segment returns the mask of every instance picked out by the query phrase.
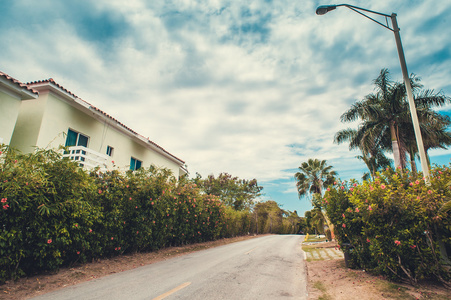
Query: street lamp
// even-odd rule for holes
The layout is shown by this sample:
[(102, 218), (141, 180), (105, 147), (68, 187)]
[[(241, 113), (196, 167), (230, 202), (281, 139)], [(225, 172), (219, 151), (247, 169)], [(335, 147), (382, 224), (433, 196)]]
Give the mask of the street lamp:
[[(407, 94), (409, 106), (417, 144), (418, 151), (419, 151), (422, 170), (427, 183), (429, 182), (429, 169), (424, 148), (423, 141), (420, 128), (412, 91), (410, 80), (408, 74), (406, 62), (403, 50), (398, 26), (396, 16), (395, 12), (390, 15), (377, 12), (351, 5), (345, 4), (341, 4), (337, 5), (327, 5), (319, 6), (316, 11), (316, 15), (324, 15), (330, 11), (334, 10), (338, 7), (343, 6), (373, 21), (394, 33), (399, 58)], [(380, 22), (363, 13), (364, 12), (384, 16), (386, 21), (386, 25)], [(392, 27), (391, 29), (388, 23), (388, 18), (390, 18), (392, 23)], [(395, 165), (398, 166), (397, 158), (395, 158)]]

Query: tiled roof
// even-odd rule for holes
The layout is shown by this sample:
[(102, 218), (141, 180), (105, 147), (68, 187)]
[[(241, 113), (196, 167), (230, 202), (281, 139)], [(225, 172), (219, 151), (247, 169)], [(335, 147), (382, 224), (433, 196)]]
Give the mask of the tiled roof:
[(38, 95), (39, 93), (33, 89), (28, 86), (28, 85), (23, 83), (16, 79), (3, 72), (0, 71), (0, 77), (3, 77), (10, 81), (14, 84), (21, 88), (22, 88), (34, 94)]
[(147, 141), (151, 145), (159, 149), (163, 152), (184, 164), (185, 162), (177, 157), (170, 153), (162, 147), (141, 135), (136, 132), (110, 115), (77, 96), (76, 95), (59, 84), (55, 82), (54, 78), (48, 78), (50, 79), (41, 80), (27, 83), (26, 85), (29, 87), (35, 85), (43, 84), (46, 83), (50, 83), (54, 85), (64, 92), (81, 101), (82, 101), (88, 105), (90, 109), (94, 110), (113, 121), (117, 124), (138, 137)]

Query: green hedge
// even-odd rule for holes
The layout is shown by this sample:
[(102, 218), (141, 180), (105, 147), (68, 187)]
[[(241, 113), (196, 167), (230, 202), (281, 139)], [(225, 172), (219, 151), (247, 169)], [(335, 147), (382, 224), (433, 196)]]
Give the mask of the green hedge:
[(449, 184), (451, 180), (451, 169), (443, 166), (435, 168), (432, 172), (431, 184), (427, 185), (423, 179), (417, 178), (415, 174), (405, 171), (388, 169), (382, 173), (378, 173), (375, 181), (364, 181), (362, 185), (354, 181), (340, 183), (328, 188), (323, 199), (323, 205), (330, 220), (335, 225), (335, 234), (340, 246), (350, 253), (350, 262), (351, 266), (384, 275), (395, 280), (407, 279), (413, 282), (423, 279), (437, 279), (443, 281), (450, 279), (449, 266), (447, 260), (451, 246), (451, 219), (449, 213), (439, 211), (443, 204), (451, 195)]
[(149, 251), (168, 246), (212, 240), (228, 235), (224, 206), (217, 198), (203, 194), (195, 184), (185, 179), (177, 181), (169, 171), (154, 168), (142, 169), (136, 172), (121, 173), (115, 170), (102, 173), (97, 171), (89, 173), (80, 168), (77, 164), (67, 159), (62, 159), (60, 155), (54, 151), (38, 150), (32, 154), (21, 155), (4, 146), (0, 150), (0, 283), (5, 280), (48, 270), (56, 270), (61, 267), (102, 257), (108, 257), (136, 251)]

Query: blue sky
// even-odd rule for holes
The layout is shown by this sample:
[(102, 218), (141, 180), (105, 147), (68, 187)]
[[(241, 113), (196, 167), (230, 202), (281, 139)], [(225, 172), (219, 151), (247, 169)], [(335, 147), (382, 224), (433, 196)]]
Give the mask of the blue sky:
[[(323, 16), (315, 16), (316, 6), (331, 3), (319, 1), (275, 1), (267, 0), (245, 1), (221, 0), (200, 1), (184, 0), (177, 1), (111, 0), (83, 1), (17, 0), (0, 2), (0, 49), (0, 70), (23, 82), (51, 78), (83, 99), (100, 108), (185, 161), (191, 174), (200, 173), (203, 177), (224, 172), (246, 179), (256, 178), (265, 191), (264, 199), (276, 200), (285, 209), (302, 213), (310, 209), (309, 200), (297, 198), (293, 175), (300, 164), (310, 158), (325, 159), (339, 174), (342, 179), (360, 178), (365, 167), (346, 146), (333, 144), (334, 133), (353, 124), (340, 124), (339, 117), (353, 103), (373, 91), (372, 82), (382, 68), (388, 68), (396, 81), (402, 79), (393, 33), (345, 8), (340, 8)], [(409, 71), (420, 76), (425, 87), (451, 95), (451, 20), (448, 16), (451, 2), (442, 0), (386, 0), (382, 1), (351, 1), (347, 3), (390, 14), (396, 12)], [(450, 150), (430, 152), (432, 161), (441, 164), (449, 164)], [(450, 114), (451, 108), (445, 107), (440, 111)]]

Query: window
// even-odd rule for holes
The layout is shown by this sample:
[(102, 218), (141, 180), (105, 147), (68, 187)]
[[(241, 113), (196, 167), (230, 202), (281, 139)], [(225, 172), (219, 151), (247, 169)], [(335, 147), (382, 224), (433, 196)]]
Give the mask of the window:
[(68, 132), (65, 146), (67, 147), (74, 146), (82, 146), (87, 147), (88, 143), (88, 137), (82, 134), (69, 129)]
[(110, 146), (107, 146), (106, 153), (108, 156), (112, 157), (113, 155), (114, 148)]
[(130, 166), (130, 170), (138, 170), (140, 167), (141, 169), (142, 161), (139, 160), (132, 157), (131, 156)]
[[(86, 136), (80, 133), (74, 131), (70, 129), (68, 129), (68, 130), (65, 147), (78, 146), (82, 146), (87, 148), (89, 138)], [(86, 151), (82, 149), (72, 150), (74, 149), (70, 150), (70, 159), (83, 162), (85, 161)], [(82, 167), (84, 166), (81, 162), (80, 165)], [(65, 154), (69, 154), (69, 150), (68, 152), (65, 152)]]

